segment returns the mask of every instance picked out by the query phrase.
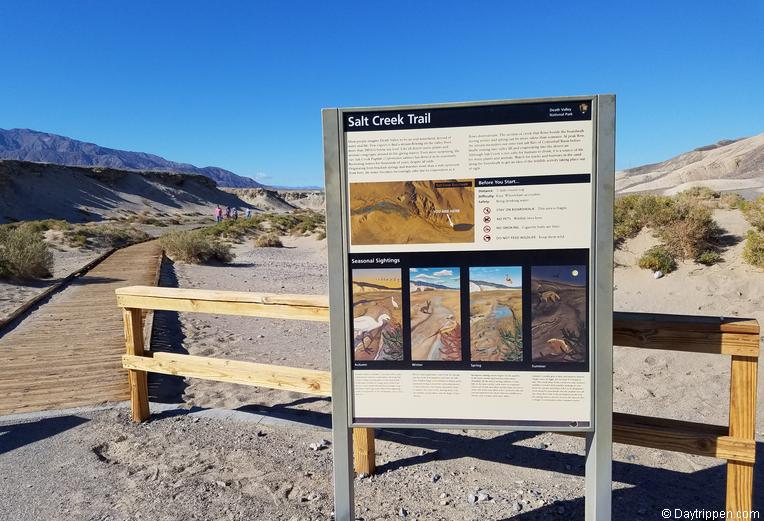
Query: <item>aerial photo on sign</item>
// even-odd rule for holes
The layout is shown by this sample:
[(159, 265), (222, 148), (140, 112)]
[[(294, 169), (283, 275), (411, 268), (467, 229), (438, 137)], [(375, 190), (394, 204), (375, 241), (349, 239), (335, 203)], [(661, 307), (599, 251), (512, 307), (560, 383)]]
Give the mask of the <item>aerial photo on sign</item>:
[(469, 267), (470, 327), (470, 356), (472, 361), (523, 361), (522, 310), (522, 268), (517, 266), (507, 267)]
[(532, 362), (582, 362), (586, 361), (587, 343), (586, 266), (568, 266), (533, 266), (531, 272), (533, 293), (532, 298)]
[(351, 228), (351, 243), (357, 245), (449, 243), (468, 243), (474, 241), (474, 190), (472, 180), (464, 181), (424, 181), (351, 183), (349, 189)]
[(402, 281), (400, 269), (381, 268), (383, 269), (352, 269), (353, 311), (354, 359), (358, 361), (370, 360), (403, 361), (402, 316), (401, 307), (402, 299)]
[(411, 353), (412, 360), (423, 361), (458, 361), (462, 359), (461, 349), (460, 268), (421, 268), (410, 268)]

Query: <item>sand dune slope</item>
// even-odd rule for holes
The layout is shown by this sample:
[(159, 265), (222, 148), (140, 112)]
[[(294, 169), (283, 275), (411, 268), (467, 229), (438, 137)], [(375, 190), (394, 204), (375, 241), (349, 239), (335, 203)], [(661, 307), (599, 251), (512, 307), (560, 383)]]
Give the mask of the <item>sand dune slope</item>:
[(203, 176), (162, 172), (143, 172), (92, 167), (77, 167), (9, 160), (0, 162), (0, 222), (49, 218), (65, 219), (72, 222), (113, 218), (139, 212), (183, 213), (200, 212), (211, 215), (215, 204), (242, 208), (254, 206), (244, 202), (235, 195), (218, 190), (214, 182)]
[(723, 191), (739, 191), (753, 195), (764, 192), (764, 133), (744, 139), (723, 141), (713, 145), (704, 146), (662, 162), (625, 170), (616, 174), (616, 191), (621, 194), (637, 192), (651, 192), (671, 194), (681, 191), (692, 186), (701, 184), (713, 189)]

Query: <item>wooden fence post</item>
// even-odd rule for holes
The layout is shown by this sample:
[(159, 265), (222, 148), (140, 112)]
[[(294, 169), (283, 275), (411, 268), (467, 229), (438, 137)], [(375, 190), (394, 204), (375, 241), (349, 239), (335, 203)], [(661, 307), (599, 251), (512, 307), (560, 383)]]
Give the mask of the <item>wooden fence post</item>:
[(373, 475), (376, 469), (375, 458), (375, 440), (373, 428), (353, 428), (353, 441), (354, 463), (354, 469), (357, 474)]
[[(150, 415), (148, 396), (147, 372), (129, 369), (128, 374), (131, 399), (131, 403), (132, 421), (139, 423), (148, 419)], [(142, 356), (144, 353), (144, 343), (142, 319), (142, 310), (133, 308), (124, 308), (123, 313), (126, 350), (128, 355)]]
[[(729, 436), (751, 440), (755, 440), (755, 424), (758, 358), (733, 355), (731, 359), (729, 426)], [(741, 512), (746, 513), (752, 511), (753, 477), (754, 463), (734, 461), (727, 461), (726, 510), (734, 513)]]

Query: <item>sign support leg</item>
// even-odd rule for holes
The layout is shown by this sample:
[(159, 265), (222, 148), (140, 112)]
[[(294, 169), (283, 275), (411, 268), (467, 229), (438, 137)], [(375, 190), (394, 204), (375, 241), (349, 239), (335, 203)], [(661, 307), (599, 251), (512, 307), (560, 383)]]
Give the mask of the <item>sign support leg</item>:
[(612, 413), (613, 393), (612, 376), (613, 360), (612, 327), (613, 305), (613, 233), (612, 210), (614, 197), (615, 97), (610, 94), (596, 97), (597, 124), (596, 131), (596, 165), (598, 181), (595, 196), (596, 214), (594, 262), (594, 339), (594, 432), (587, 433), (586, 442), (585, 486), (585, 521), (610, 521), (612, 514)]
[(355, 519), (354, 493), (353, 442), (352, 432), (349, 426), (346, 347), (348, 340), (348, 327), (345, 308), (347, 284), (344, 274), (346, 270), (344, 254), (345, 249), (343, 217), (342, 212), (344, 191), (340, 178), (341, 153), (339, 126), (339, 115), (337, 110), (325, 109), (322, 114), (323, 119), (326, 181), (326, 207), (329, 277), (331, 354), (332, 402), (333, 457), (335, 512), (335, 521), (351, 521)]
[(342, 420), (337, 421), (338, 417), (343, 418), (345, 413), (337, 411), (333, 406), (333, 459), (334, 475), (335, 521), (351, 521), (355, 519), (354, 498), (352, 432), (347, 426), (347, 422)]
[(605, 436), (602, 432), (587, 433), (586, 442), (585, 485), (585, 521), (607, 521), (611, 519), (612, 474), (611, 470), (612, 464), (612, 442), (609, 436)]

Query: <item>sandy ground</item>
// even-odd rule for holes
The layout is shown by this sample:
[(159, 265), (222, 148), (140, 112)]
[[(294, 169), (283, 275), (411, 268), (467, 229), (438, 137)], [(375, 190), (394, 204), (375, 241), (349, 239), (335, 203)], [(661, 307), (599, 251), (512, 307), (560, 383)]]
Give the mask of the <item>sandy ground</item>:
[[(650, 271), (640, 269), (634, 265), (634, 260), (653, 240), (644, 233), (626, 244), (623, 251), (616, 252), (616, 262), (623, 265), (615, 269), (615, 310), (714, 316), (736, 316), (756, 319), (764, 325), (764, 272), (744, 263), (741, 258), (743, 246), (742, 238), (749, 226), (738, 210), (715, 210), (714, 217), (727, 232), (727, 240), (731, 245), (723, 252), (724, 262), (708, 268), (691, 262), (680, 263), (677, 271), (656, 281)], [(616, 348), (614, 357), (615, 377), (614, 401), (616, 410), (722, 424), (726, 423), (729, 393), (729, 360), (726, 356), (678, 353), (622, 348)], [(764, 440), (764, 400), (759, 399), (757, 415), (757, 439)], [(759, 382), (764, 381), (764, 364), (760, 364)]]
[[(300, 520), (331, 518), (331, 448), (312, 452), (307, 445), (330, 437), (330, 401), (289, 393), (151, 375), (152, 399), (175, 404), (177, 409), (159, 414), (142, 427), (130, 424), (125, 409), (73, 413), (59, 418), (0, 419), (0, 520), (52, 519), (81, 520), (269, 519)], [(549, 433), (477, 431), (385, 430), (378, 432), (377, 476), (356, 480), (358, 519), (482, 520), (581, 519), (583, 510), (583, 440)], [(719, 424), (727, 420), (728, 362), (725, 357), (617, 348), (615, 354), (615, 410)], [(174, 348), (188, 353), (321, 369), (329, 368), (329, 340), (327, 324), (201, 315), (157, 313), (155, 350)], [(660, 519), (661, 508), (721, 508), (724, 500), (724, 467), (719, 460), (616, 444), (614, 470), (614, 520)], [(679, 271), (657, 281), (647, 272), (632, 268), (616, 269), (616, 309), (660, 312), (749, 315), (764, 321), (761, 308), (764, 275), (736, 261), (742, 244), (731, 246), (724, 264), (699, 271), (696, 265), (682, 265)], [(229, 266), (165, 265), (162, 284), (201, 288), (300, 293), (326, 293), (325, 240), (286, 238), (284, 249), (237, 247), (237, 260)], [(741, 233), (744, 223), (736, 212), (719, 212), (717, 218), (733, 235)], [(764, 506), (764, 474), (759, 464), (755, 480), (755, 508)], [(210, 407), (236, 411), (236, 417), (203, 416)], [(482, 489), (491, 498), (472, 505), (468, 496)], [(763, 411), (760, 404), (756, 439), (764, 441)], [(273, 418), (298, 422), (287, 426), (265, 423)], [(759, 442), (758, 460), (764, 456)]]
[[(188, 354), (325, 370), (329, 370), (329, 327), (325, 322), (288, 321), (219, 315), (185, 314), (165, 313), (156, 313), (155, 318), (156, 350), (179, 350)], [(161, 285), (204, 289), (307, 294), (324, 294), (328, 291), (325, 258), (326, 241), (317, 241), (311, 237), (297, 238), (283, 238), (284, 248), (255, 248), (248, 242), (235, 246), (235, 262), (224, 267), (166, 263), (160, 281)], [(235, 408), (253, 403), (268, 405), (284, 402), (285, 394), (277, 391), (198, 380), (187, 380), (181, 397), (190, 406)], [(166, 386), (163, 380), (154, 386), (157, 398), (164, 400), (176, 400), (176, 386)], [(295, 393), (287, 393), (288, 401), (301, 400), (305, 396)], [(326, 401), (319, 401), (317, 406), (328, 413), (331, 409)]]

